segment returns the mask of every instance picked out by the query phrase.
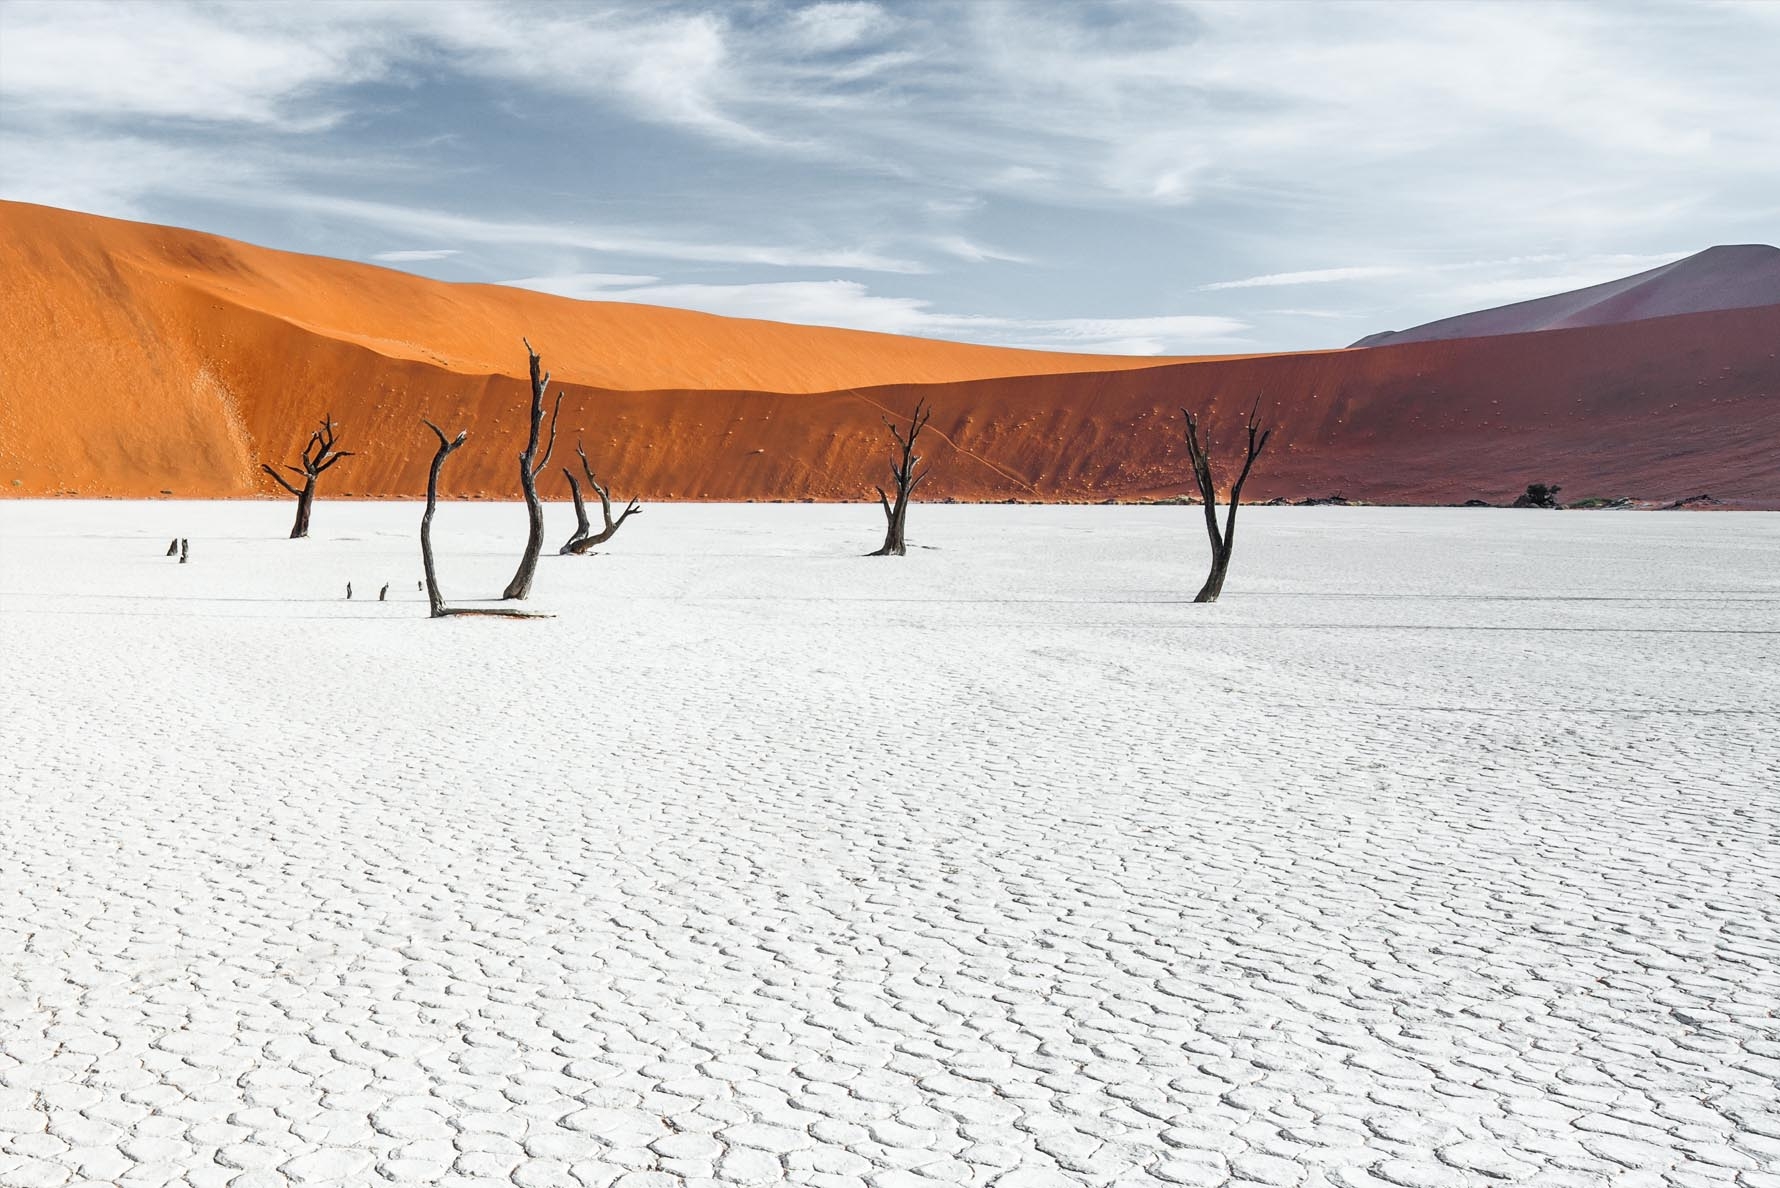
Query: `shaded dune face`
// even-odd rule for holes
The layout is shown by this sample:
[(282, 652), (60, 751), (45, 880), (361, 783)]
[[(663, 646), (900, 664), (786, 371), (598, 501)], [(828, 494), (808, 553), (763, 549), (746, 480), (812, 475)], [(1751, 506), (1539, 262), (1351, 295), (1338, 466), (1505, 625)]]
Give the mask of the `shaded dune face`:
[[(183, 498), (281, 494), (257, 465), (293, 459), (319, 416), (332, 412), (351, 457), (330, 473), (322, 494), (405, 498), (422, 494), (433, 442), (420, 417), (470, 435), (446, 474), (447, 494), (516, 499), (528, 399), (521, 334), (531, 338), (564, 392), (559, 461), (578, 439), (619, 492), (647, 499), (856, 499), (888, 473), (884, 414), (900, 415), (922, 398), (934, 405), (926, 498), (1084, 500), (1163, 498), (1191, 489), (1178, 409), (1203, 409), (1214, 444), (1233, 450), (1253, 398), (1280, 428), (1248, 488), (1256, 499), (1329, 495), (1385, 502), (1505, 501), (1533, 480), (1563, 483), (1565, 495), (1672, 499), (1705, 491), (1745, 506), (1780, 506), (1780, 305), (1673, 316), (1623, 324), (1285, 355), (1166, 361), (1008, 350), (610, 303), (579, 302), (495, 286), (444, 284), (378, 268), (260, 249), (203, 234), (0, 203), (0, 492)], [(542, 481), (548, 499), (567, 495), (555, 467)]]
[(1603, 325), (1684, 314), (1780, 304), (1780, 248), (1751, 244), (1716, 246), (1658, 268), (1594, 286), (1440, 320), (1402, 331), (1374, 333), (1353, 345), (1370, 346)]

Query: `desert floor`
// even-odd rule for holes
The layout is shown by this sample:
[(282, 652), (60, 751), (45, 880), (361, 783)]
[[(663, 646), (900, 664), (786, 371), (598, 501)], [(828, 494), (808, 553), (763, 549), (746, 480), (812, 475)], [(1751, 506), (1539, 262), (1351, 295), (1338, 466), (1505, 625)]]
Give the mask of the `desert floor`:
[[(1780, 514), (1248, 509), (1224, 602), (1192, 606), (1207, 547), (1196, 508), (916, 506), (908, 558), (871, 560), (882, 517), (868, 506), (649, 506), (601, 556), (542, 560), (532, 622), (424, 617), (413, 504), (319, 503), (313, 540), (288, 542), (288, 503), (0, 503), (0, 1184), (755, 1184), (1618, 1185), (1780, 1185), (1780, 557)], [(525, 530), (517, 505), (445, 504), (436, 524), (446, 590), (462, 600), (500, 590)], [(189, 565), (161, 555), (174, 535), (191, 538)], [(550, 547), (567, 534), (567, 509), (551, 506)]]

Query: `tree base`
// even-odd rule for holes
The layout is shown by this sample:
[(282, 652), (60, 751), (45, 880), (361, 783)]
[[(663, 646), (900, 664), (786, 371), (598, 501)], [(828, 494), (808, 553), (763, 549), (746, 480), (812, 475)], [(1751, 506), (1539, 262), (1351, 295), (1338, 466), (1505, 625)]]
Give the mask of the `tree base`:
[(522, 619), (540, 619), (555, 618), (552, 613), (527, 611), (514, 608), (466, 608), (444, 607), (432, 612), (430, 618), (477, 616)]

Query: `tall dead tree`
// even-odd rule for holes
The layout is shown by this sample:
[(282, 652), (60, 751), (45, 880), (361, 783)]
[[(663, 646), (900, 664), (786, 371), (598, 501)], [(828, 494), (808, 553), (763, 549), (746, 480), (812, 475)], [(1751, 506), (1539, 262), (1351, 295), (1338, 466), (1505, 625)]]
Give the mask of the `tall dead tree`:
[(443, 617), (449, 613), (437, 581), (431, 539), (431, 528), (436, 508), (438, 482), (445, 461), (450, 454), (462, 446), (467, 436), (467, 431), (460, 431), (454, 439), (447, 439), (445, 433), (429, 420), (422, 421), (438, 438), (438, 446), (430, 467), (425, 510), (421, 521), (420, 538), (424, 574), (430, 609), (430, 618)]
[(542, 505), (537, 492), (537, 477), (548, 465), (553, 450), (563, 393), (559, 391), (551, 417), (548, 442), (541, 460), (537, 455), (543, 419), (543, 404), (550, 378), (549, 372), (541, 372), (541, 359), (528, 340), (522, 339), (528, 354), (532, 393), (527, 447), (519, 456), (521, 485), (527, 508), (529, 525), (526, 548), (517, 570), (501, 596), (507, 600), (526, 599), (529, 595), (543, 544), (544, 517)]
[(1239, 474), (1230, 490), (1227, 517), (1221, 533), (1218, 525), (1215, 487), (1206, 442), (1201, 442), (1196, 415), (1184, 409), (1185, 437), (1194, 474), (1201, 496), (1212, 553), (1212, 565), (1208, 578), (1194, 599), (1196, 603), (1215, 602), (1221, 593), (1234, 547), (1234, 527), (1242, 490), (1254, 463), (1264, 449), (1271, 435), (1271, 428), (1263, 430), (1257, 420), (1259, 401), (1258, 397), (1248, 417), (1246, 455)]
[(451, 616), (481, 616), (523, 618), (547, 617), (512, 608), (452, 608), (445, 603), (436, 575), (431, 536), (432, 524), (436, 508), (438, 483), (445, 460), (466, 441), (467, 431), (460, 431), (454, 439), (448, 439), (443, 431), (430, 421), (423, 418), (423, 422), (437, 437), (438, 445), (430, 467), (427, 491), (427, 500), (420, 527), (420, 540), (426, 591), (428, 595), (430, 617), (437, 618)]
[(901, 431), (886, 417), (884, 423), (895, 445), (892, 455), (891, 466), (896, 492), (894, 503), (881, 486), (876, 487), (887, 522), (886, 536), (883, 545), (869, 556), (906, 555), (905, 535), (907, 510), (913, 491), (928, 474), (928, 469), (916, 470), (922, 458), (914, 453), (915, 442), (931, 416), (931, 409), (919, 400), (911, 415), (906, 432)]
[(631, 499), (622, 513), (614, 520), (609, 490), (596, 479), (581, 443), (577, 442), (576, 450), (586, 482), (600, 499), (604, 529), (597, 533), (593, 532), (580, 486), (574, 474), (565, 466), (563, 472), (570, 488), (577, 517), (577, 529), (559, 550), (559, 555), (581, 555), (610, 539), (630, 516), (642, 510), (635, 499)]
[(302, 487), (295, 486), (268, 463), (262, 463), (262, 469), (289, 492), (297, 497), (298, 502), (295, 521), (289, 539), (305, 538), (308, 534), (312, 506), (318, 477), (342, 458), (353, 456), (351, 451), (340, 451), (335, 448), (334, 427), (331, 415), (323, 418), (302, 451), (300, 467), (288, 464), (284, 468), (302, 477)]

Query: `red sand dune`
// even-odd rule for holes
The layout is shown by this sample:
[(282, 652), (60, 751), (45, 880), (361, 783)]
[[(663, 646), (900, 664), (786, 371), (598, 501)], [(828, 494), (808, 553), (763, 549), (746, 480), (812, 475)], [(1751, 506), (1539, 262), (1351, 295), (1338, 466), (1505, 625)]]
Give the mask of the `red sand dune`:
[(1006, 350), (618, 304), (579, 302), (495, 286), (446, 284), (368, 266), (277, 252), (203, 234), (0, 203), (0, 493), (207, 497), (278, 493), (258, 463), (293, 459), (314, 420), (331, 410), (350, 458), (329, 473), (322, 497), (420, 494), (433, 441), (419, 417), (471, 434), (445, 474), (448, 492), (514, 499), (527, 400), (521, 334), (538, 346), (564, 390), (562, 440), (580, 439), (619, 494), (651, 499), (851, 499), (867, 496), (886, 468), (882, 416), (925, 398), (935, 405), (929, 498), (1078, 500), (1168, 497), (1190, 488), (1177, 408), (1205, 408), (1214, 439), (1232, 444), (1255, 392), (1280, 431), (1249, 487), (1257, 498), (1330, 494), (1386, 502), (1505, 500), (1533, 480), (1561, 482), (1567, 499), (1596, 495), (1668, 500), (1705, 491), (1744, 506), (1780, 506), (1780, 305), (1660, 318), (1629, 324), (1342, 351), (1177, 361)]
[(1352, 345), (1362, 347), (1595, 326), (1684, 314), (1780, 304), (1780, 248), (1764, 245), (1722, 245), (1635, 275), (1577, 290), (1431, 322), (1411, 329), (1370, 335)]

